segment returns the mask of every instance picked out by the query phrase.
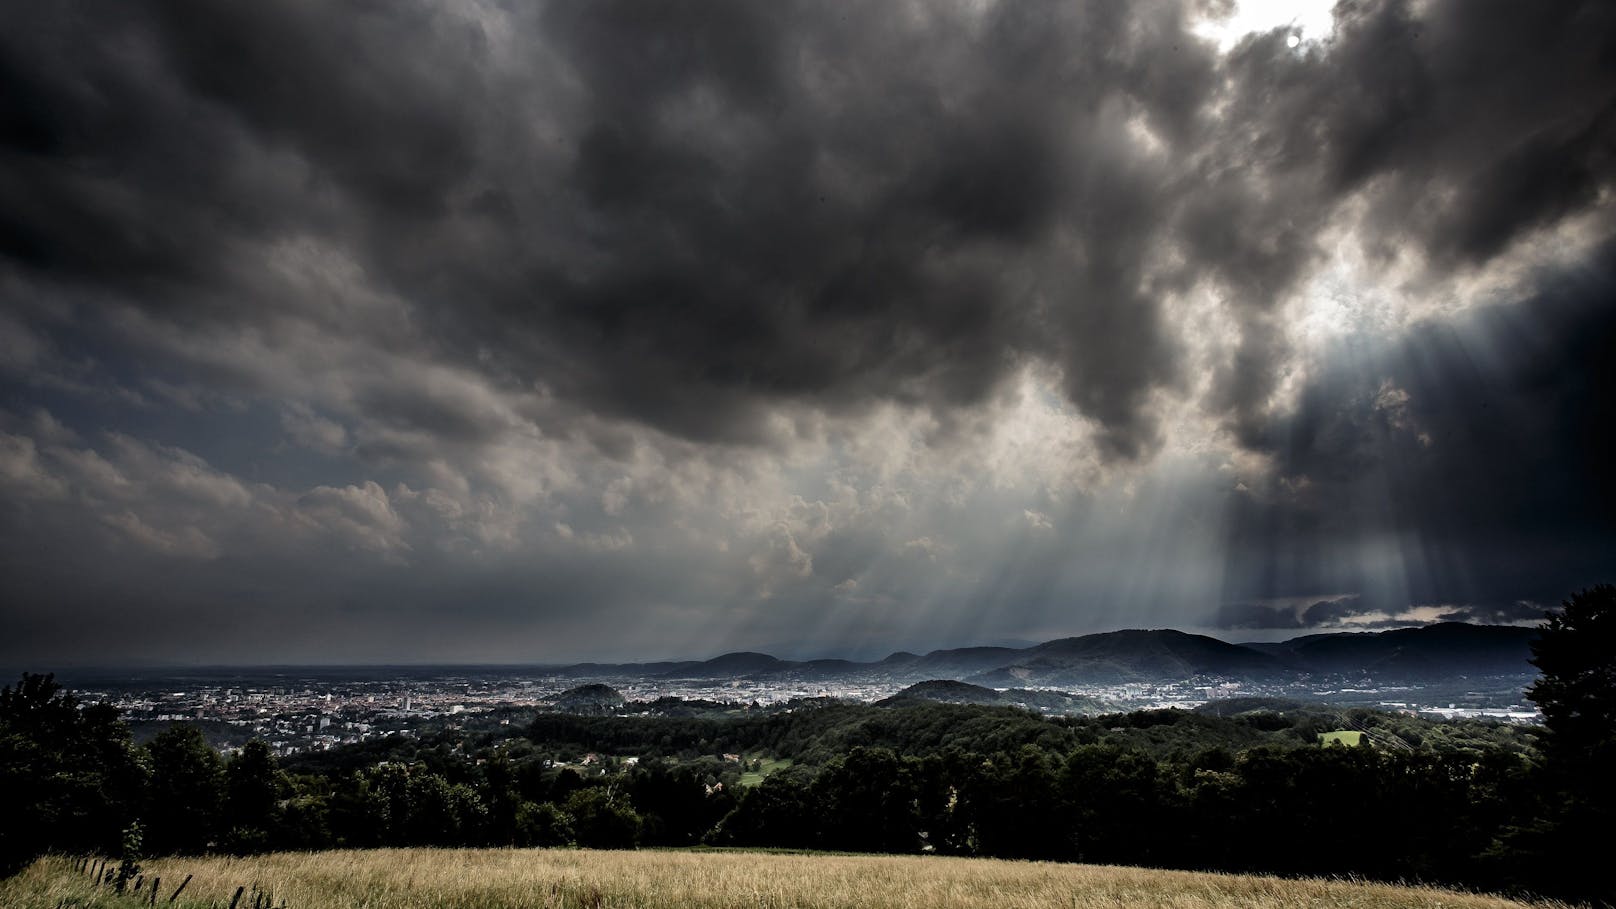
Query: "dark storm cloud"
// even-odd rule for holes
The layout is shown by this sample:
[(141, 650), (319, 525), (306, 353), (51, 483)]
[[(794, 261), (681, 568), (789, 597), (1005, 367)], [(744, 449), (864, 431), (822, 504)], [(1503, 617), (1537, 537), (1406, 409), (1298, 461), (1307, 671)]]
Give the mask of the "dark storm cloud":
[(1451, 605), (1434, 609), (1404, 609), (1391, 613), (1378, 609), (1355, 596), (1313, 602), (1281, 605), (1265, 603), (1230, 603), (1220, 606), (1213, 627), (1218, 629), (1284, 631), (1347, 629), (1356, 630), (1403, 627), (1441, 622), (1460, 622), (1476, 624), (1535, 624), (1543, 620), (1546, 610), (1543, 604), (1525, 601)]
[(1233, 302), (1244, 309), (1241, 344), (1219, 380), (1220, 398), (1243, 437), (1260, 426), (1285, 344), (1271, 311), (1318, 250), (1318, 231), (1344, 197), (1361, 196), (1367, 210), (1357, 238), (1377, 260), (1388, 261), (1400, 253), (1425, 257), (1438, 277), (1485, 261), (1528, 232), (1590, 207), (1611, 184), (1616, 134), (1616, 11), (1608, 4), (1490, 2), (1472, 3), (1343, 2), (1336, 6), (1336, 33), (1327, 45), (1302, 54), (1282, 54), (1283, 32), (1254, 37), (1232, 51), (1225, 70), (1231, 92), (1217, 145), (1209, 155), (1208, 189), (1184, 206), (1183, 237), (1206, 265), (1230, 281)]
[[(1096, 111), (1107, 99), (1174, 117), (1175, 94), (1129, 84), (1129, 64), (1169, 52), (1177, 25), (1167, 13), (1136, 23), (1102, 11), (1030, 6), (993, 13), (980, 24), (946, 14), (922, 25), (890, 6), (851, 6), (830, 17), (811, 7), (673, 7), (653, 17), (609, 5), (566, 6), (547, 17), (587, 94), (570, 181), (581, 188), (586, 258), (541, 299), (500, 297), (500, 316), (592, 342), (588, 359), (607, 376), (577, 390), (597, 403), (698, 436), (748, 432), (746, 403), (801, 401), (837, 410), (883, 398), (944, 408), (977, 403), (1029, 355), (1060, 359), (1074, 400), (1103, 423), (1117, 451), (1133, 455), (1151, 442), (1152, 418), (1142, 407), (1149, 390), (1172, 379), (1157, 301), (1137, 295), (1139, 264), (1163, 175), (1130, 159), (1117, 119)], [(1089, 268), (1065, 273), (1048, 267), (1050, 231), (1075, 205), (1110, 229), (1083, 235)], [(1120, 63), (1068, 53), (1078, 36), (1119, 49)], [(1206, 51), (1189, 45), (1190, 70), (1209, 71)]]
[[(1532, 298), (1392, 341), (1302, 364), (1289, 304), (1336, 242), (1364, 248), (1373, 268), (1414, 267), (1427, 287), (1489, 268), (1544, 232), (1583, 223), (1611, 193), (1616, 11), (1609, 3), (1341, 3), (1332, 39), (1291, 50), (1282, 32), (1252, 35), (1224, 55), (1190, 30), (1200, 6), (1160, 3), (447, 3), (99, 4), (67, 0), (10, 9), (0, 46), (0, 471), (4, 579), (41, 639), (68, 640), (67, 615), (202, 613), (222, 602), (256, 615), (293, 587), (314, 623), (322, 605), (391, 597), (426, 628), (433, 606), (472, 600), (467, 625), (529, 609), (533, 625), (575, 622), (581, 648), (591, 607), (678, 611), (714, 601), (752, 612), (780, 640), (826, 605), (934, 601), (1007, 618), (1071, 595), (1070, 521), (1092, 520), (1083, 543), (1179, 591), (1201, 582), (1195, 566), (1149, 566), (1150, 552), (1202, 552), (1170, 510), (1213, 483), (1159, 483), (1159, 514), (1093, 490), (1054, 501), (1080, 477), (1151, 469), (1179, 420), (1272, 460), (1274, 482), (1236, 495), (1227, 600), (1228, 622), (1331, 623), (1431, 602), (1497, 617), (1600, 566), (1609, 538), (1609, 403), (1595, 394), (1610, 332), (1605, 277), (1561, 276)], [(991, 478), (971, 451), (1033, 375), (1092, 425), (1092, 436), (1041, 435)], [(1424, 540), (1411, 576), (1348, 600), (1316, 598), (1361, 587), (1363, 565)], [(863, 419), (923, 439), (924, 453), (888, 463), (879, 432), (848, 455), (835, 431)], [(1276, 398), (1284, 375), (1309, 373), (1296, 414)], [(1096, 599), (1158, 589), (1117, 578), (1085, 587)], [(985, 488), (960, 493), (953, 470)]]
[(1376, 572), (1354, 564), (1332, 579), (1327, 550), (1365, 540), (1388, 540), (1397, 562), (1379, 569), (1395, 577), (1381, 579), (1399, 603), (1365, 597), (1362, 609), (1396, 612), (1409, 603), (1449, 603), (1494, 619), (1520, 619), (1519, 600), (1554, 604), (1568, 589), (1598, 582), (1611, 568), (1616, 545), (1616, 487), (1609, 466), (1616, 457), (1616, 300), (1616, 248), (1606, 244), (1592, 259), (1568, 270), (1539, 275), (1528, 299), (1485, 306), (1458, 320), (1428, 322), (1380, 353), (1340, 348), (1302, 393), (1296, 413), (1268, 424), (1263, 443), (1276, 459), (1274, 488), (1238, 498), (1233, 520), (1232, 577), (1257, 584), (1257, 596), (1283, 596)]
[(537, 382), (567, 400), (700, 439), (755, 439), (767, 407), (797, 403), (839, 411), (883, 399), (943, 409), (980, 402), (1031, 357), (1059, 364), (1070, 400), (1100, 423), (1108, 451), (1134, 458), (1157, 444), (1150, 394), (1179, 380), (1147, 258), (1176, 187), (1170, 166), (1141, 157), (1123, 129), (1136, 116), (1169, 145), (1196, 141), (1215, 66), (1208, 48), (1184, 34), (1179, 10), (1012, 4), (980, 16), (941, 6), (924, 22), (891, 5), (680, 5), (555, 4), (538, 13), (490, 11), (496, 30), (418, 3), (361, 8), (340, 15), (306, 4), (194, 10), (157, 3), (102, 16), (68, 5), (32, 10), (5, 50), (14, 116), (1, 199), (12, 262), (40, 280), (97, 284), (164, 318), (185, 304), (242, 323), (325, 319), (314, 302), (290, 300), (253, 254), (262, 245), (303, 235), (351, 248), (374, 285), (400, 295), (433, 340), (420, 355), (469, 364), (509, 385)]
[[(1380, 243), (1403, 235), (1435, 257), (1486, 258), (1519, 233), (1590, 205), (1609, 172), (1612, 72), (1607, 5), (1439, 5), (1417, 19), (1405, 4), (1342, 5), (1340, 35), (1331, 46), (1292, 54), (1276, 33), (1248, 40), (1223, 64), (1185, 29), (1186, 7), (1047, 4), (930, 7), (925, 18), (893, 5), (555, 3), (534, 11), (396, 3), (333, 11), (308, 3), (212, 7), (151, 3), (106, 10), (58, 3), (28, 9), (5, 43), (8, 121), (0, 223), (13, 264), (42, 279), (98, 284), (158, 313), (188, 302), (225, 321), (321, 320), (318, 302), (291, 300), (255, 254), (262, 244), (302, 235), (352, 248), (370, 283), (404, 298), (408, 316), (431, 331), (419, 355), (469, 365), (512, 387), (536, 382), (569, 401), (699, 439), (753, 440), (769, 407), (797, 403), (839, 411), (883, 399), (943, 409), (980, 402), (1029, 358), (1058, 364), (1069, 400), (1099, 424), (1105, 451), (1128, 459), (1152, 453), (1160, 436), (1152, 393), (1181, 387), (1180, 348), (1161, 301), (1188, 279), (1219, 282), (1242, 330), (1213, 398), (1244, 426), (1259, 417), (1287, 346), (1273, 311), (1317, 251), (1317, 234), (1339, 196), (1368, 187)], [(1159, 262), (1163, 243), (1182, 254), (1178, 273)], [(1161, 154), (1143, 149), (1130, 124), (1153, 135)]]
[(1475, 623), (1528, 625), (1541, 623), (1551, 609), (1559, 608), (1559, 602), (1540, 603), (1525, 601), (1473, 605), (1459, 608), (1439, 616), (1438, 621), (1458, 621)]
[(1341, 624), (1345, 620), (1364, 613), (1358, 606), (1356, 597), (1342, 597), (1334, 600), (1322, 600), (1310, 603), (1276, 604), (1253, 602), (1221, 604), (1218, 611), (1214, 627), (1232, 629), (1303, 629)]

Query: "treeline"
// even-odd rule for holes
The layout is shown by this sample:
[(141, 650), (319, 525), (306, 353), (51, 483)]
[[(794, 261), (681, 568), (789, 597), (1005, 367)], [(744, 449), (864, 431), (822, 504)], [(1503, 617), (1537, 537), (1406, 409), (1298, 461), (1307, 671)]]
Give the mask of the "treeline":
[[(846, 705), (726, 722), (540, 715), (529, 730), (534, 743), (569, 754), (593, 751), (676, 759), (710, 751), (762, 750), (798, 761), (744, 792), (700, 841), (717, 845), (946, 854), (1095, 862), (1215, 870), (1359, 876), (1554, 893), (1563, 881), (1539, 879), (1540, 860), (1526, 836), (1550, 795), (1539, 757), (1520, 728), (1478, 723), (1438, 723), (1366, 710), (1258, 712), (1227, 718), (1176, 710), (1142, 711), (1120, 716), (1051, 719), (1004, 708), (915, 703), (895, 708)], [(1317, 734), (1346, 725), (1368, 731), (1383, 747), (1320, 747)]]
[(741, 766), (715, 758), (674, 763), (652, 761), (634, 768), (598, 766), (585, 774), (542, 757), (523, 739), (470, 753), (461, 741), (416, 748), (407, 760), (375, 761), (359, 769), (286, 772), (262, 741), (252, 741), (226, 762), (193, 725), (176, 725), (139, 746), (111, 707), (81, 704), (47, 676), (25, 675), (19, 684), (0, 691), (0, 867), (10, 873), (45, 851), (118, 855), (132, 841), (147, 855), (391, 846), (578, 845), (605, 848), (699, 844), (735, 806)]
[(47, 850), (117, 854), (133, 830), (143, 850), (156, 854), (193, 852), (211, 848), (254, 852), (270, 841), (280, 819), (285, 780), (266, 744), (255, 740), (226, 763), (193, 726), (174, 726), (143, 747), (136, 745), (116, 710), (104, 704), (82, 705), (47, 676), (25, 675), (17, 685), (0, 690), (0, 869), (13, 870), (29, 858)]
[[(924, 755), (953, 749), (983, 753), (1013, 751), (1027, 744), (1063, 753), (1081, 745), (1110, 744), (1180, 760), (1213, 746), (1237, 752), (1264, 745), (1286, 748), (1317, 746), (1319, 734), (1344, 728), (1364, 731), (1390, 748), (1476, 755), (1500, 751), (1526, 756), (1535, 750), (1532, 731), (1502, 723), (1473, 721), (1440, 722), (1361, 708), (1308, 708), (1264, 710), (1260, 699), (1247, 699), (1252, 709), (1228, 717), (1217, 715), (1217, 701), (1200, 710), (1147, 710), (1097, 717), (1047, 717), (1012, 707), (960, 705), (915, 700), (894, 708), (833, 702), (734, 718), (635, 716), (609, 717), (542, 713), (531, 722), (529, 737), (550, 747), (649, 757), (675, 757), (758, 750), (816, 765), (859, 746), (884, 746), (901, 754)], [(309, 755), (314, 764), (341, 759), (333, 755)]]
[(1534, 799), (1530, 765), (1517, 756), (1497, 754), (1479, 762), (1458, 755), (1388, 754), (1367, 748), (1255, 749), (1237, 756), (1212, 748), (1186, 761), (1157, 760), (1145, 752), (1108, 745), (1082, 745), (1062, 754), (1029, 745), (1015, 751), (903, 757), (881, 747), (857, 749), (815, 771), (778, 773), (747, 793), (708, 839), (722, 844), (894, 852), (936, 851), (940, 853), (1188, 868), (1475, 882), (1498, 886), (1512, 883), (1513, 869), (1492, 860), (1492, 852), (1513, 822), (1530, 815)]
[[(80, 704), (47, 678), (29, 676), (0, 695), (0, 847), (11, 868), (45, 850), (118, 854), (131, 833), (147, 854), (385, 846), (748, 846), (948, 854), (1427, 881), (1585, 896), (1544, 853), (1555, 841), (1542, 827), (1562, 792), (1520, 730), (1495, 725), (1434, 723), (1383, 713), (1254, 712), (1228, 718), (1182, 711), (1149, 711), (1091, 719), (1050, 719), (1014, 709), (917, 703), (894, 707), (825, 703), (734, 718), (537, 716), (523, 735), (458, 734), (340, 749), (279, 764), (262, 741), (223, 761), (194, 727), (179, 725), (138, 746), (110, 707)], [(1316, 734), (1344, 724), (1369, 730), (1384, 747), (1319, 746)], [(762, 754), (796, 762), (750, 787), (740, 777)]]

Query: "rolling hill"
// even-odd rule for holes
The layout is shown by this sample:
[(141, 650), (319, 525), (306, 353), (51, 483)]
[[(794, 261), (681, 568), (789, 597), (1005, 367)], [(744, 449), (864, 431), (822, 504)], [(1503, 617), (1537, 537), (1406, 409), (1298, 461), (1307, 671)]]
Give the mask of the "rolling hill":
[(562, 692), (551, 699), (551, 706), (556, 710), (561, 712), (587, 714), (597, 714), (610, 712), (625, 703), (625, 697), (615, 689), (607, 685), (594, 683), (574, 687)]
[(1271, 655), (1209, 637), (1170, 630), (1129, 630), (1048, 641), (1029, 649), (1017, 661), (971, 680), (984, 684), (1024, 684), (1053, 685), (1114, 684), (1213, 676), (1248, 679), (1271, 678), (1287, 671), (1282, 662)]
[(1249, 644), (1245, 647), (1266, 653), (1290, 668), (1317, 674), (1373, 677), (1378, 680), (1421, 681), (1458, 676), (1490, 676), (1532, 673), (1530, 644), (1537, 634), (1536, 628), (1443, 623), (1423, 627), (1391, 630), (1375, 633), (1342, 633), (1309, 635), (1274, 644)]
[(793, 664), (764, 653), (750, 652), (731, 652), (697, 663), (682, 665), (659, 674), (666, 678), (724, 678), (747, 677), (779, 672), (783, 669), (802, 664)]
[(1056, 690), (1031, 690), (1019, 688), (1000, 690), (953, 680), (927, 680), (913, 685), (885, 699), (876, 702), (878, 706), (899, 706), (917, 701), (929, 701), (943, 703), (1017, 707), (1030, 710), (1068, 715), (1086, 714), (1097, 715), (1106, 711), (1107, 705), (1098, 699)]
[(895, 681), (957, 680), (989, 688), (1054, 687), (1178, 681), (1198, 676), (1260, 681), (1317, 676), (1371, 677), (1384, 682), (1421, 681), (1459, 677), (1522, 675), (1531, 673), (1529, 644), (1537, 632), (1531, 628), (1443, 623), (1423, 627), (1373, 632), (1343, 632), (1307, 635), (1276, 643), (1230, 643), (1208, 636), (1167, 629), (1119, 631), (1056, 639), (1025, 648), (991, 646), (939, 649), (922, 655), (899, 651), (877, 662), (824, 659), (793, 661), (758, 652), (732, 652), (702, 661), (669, 661), (641, 664), (579, 664), (558, 670), (561, 675), (582, 678), (625, 677), (706, 680), (744, 679), (827, 680), (855, 677), (880, 677)]

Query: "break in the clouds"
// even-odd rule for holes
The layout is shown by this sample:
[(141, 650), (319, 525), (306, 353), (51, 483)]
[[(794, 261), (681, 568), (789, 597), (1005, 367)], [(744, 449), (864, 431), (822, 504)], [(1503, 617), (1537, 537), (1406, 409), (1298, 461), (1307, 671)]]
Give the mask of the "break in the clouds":
[(14, 4), (0, 39), (0, 564), (6, 661), (530, 660), (705, 655), (738, 647), (851, 655), (1136, 626), (1278, 630), (1441, 620), (1519, 621), (1616, 569), (1616, 420), (1609, 389), (1616, 386), (1616, 8), (1607, 3), (1341, 2), (1330, 15), (1269, 16), (1219, 3), (73, 3)]

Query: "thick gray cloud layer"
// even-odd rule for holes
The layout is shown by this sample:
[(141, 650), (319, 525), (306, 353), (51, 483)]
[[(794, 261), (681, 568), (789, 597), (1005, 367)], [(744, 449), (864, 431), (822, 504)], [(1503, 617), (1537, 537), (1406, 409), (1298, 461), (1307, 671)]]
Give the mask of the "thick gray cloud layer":
[(7, 658), (544, 659), (749, 646), (875, 650), (1143, 624), (1291, 627), (1442, 612), (1506, 619), (1611, 570), (1609, 366), (1616, 11), (1603, 3), (1339, 3), (1332, 35), (1291, 48), (1284, 29), (1250, 35), (1223, 53), (1199, 33), (1207, 12), (1193, 4), (444, 3), (218, 5), (61, 3), (18, 5), (0, 42), (0, 434)]

